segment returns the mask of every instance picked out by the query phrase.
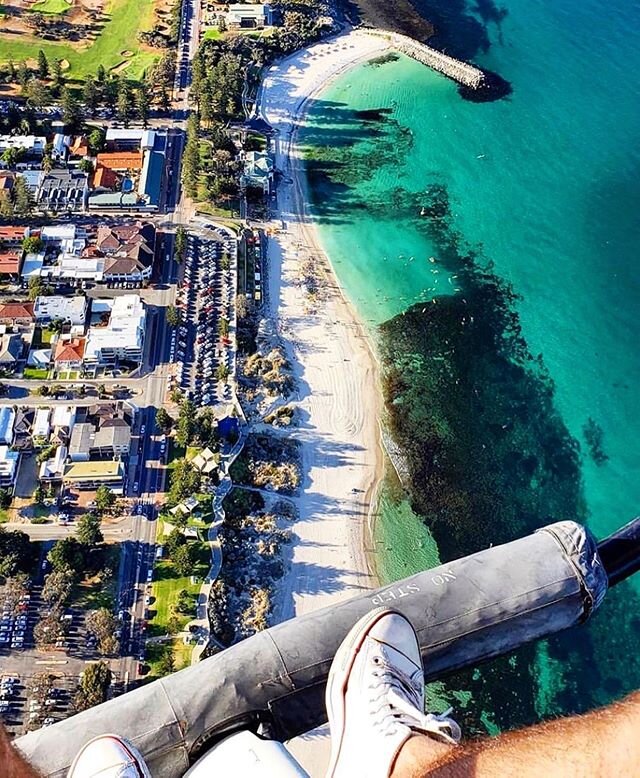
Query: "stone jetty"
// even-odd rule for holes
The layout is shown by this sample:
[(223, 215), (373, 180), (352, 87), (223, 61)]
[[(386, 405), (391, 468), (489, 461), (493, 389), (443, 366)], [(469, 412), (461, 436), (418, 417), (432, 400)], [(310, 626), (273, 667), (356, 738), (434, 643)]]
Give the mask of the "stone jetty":
[(363, 32), (373, 36), (387, 38), (392, 48), (420, 62), (460, 84), (472, 89), (478, 89), (485, 85), (485, 75), (482, 70), (474, 66), (447, 55), (422, 43), (402, 34), (389, 31), (362, 28)]

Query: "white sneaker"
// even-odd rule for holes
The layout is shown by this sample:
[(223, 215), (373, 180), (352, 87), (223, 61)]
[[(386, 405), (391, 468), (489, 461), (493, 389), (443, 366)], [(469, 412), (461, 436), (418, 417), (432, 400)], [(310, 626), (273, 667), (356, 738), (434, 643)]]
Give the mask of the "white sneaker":
[(337, 652), (329, 674), (326, 693), (326, 704), (332, 739), (332, 749), (327, 778), (388, 778), (398, 752), (407, 739), (414, 733), (428, 734), (442, 741), (454, 744), (460, 740), (461, 732), (456, 722), (444, 715), (424, 714), (424, 675), (417, 636), (410, 622), (398, 612), (382, 608), (371, 611), (352, 628)]
[(67, 778), (151, 778), (151, 775), (140, 753), (127, 741), (115, 735), (103, 735), (89, 741), (76, 756), (68, 774)]

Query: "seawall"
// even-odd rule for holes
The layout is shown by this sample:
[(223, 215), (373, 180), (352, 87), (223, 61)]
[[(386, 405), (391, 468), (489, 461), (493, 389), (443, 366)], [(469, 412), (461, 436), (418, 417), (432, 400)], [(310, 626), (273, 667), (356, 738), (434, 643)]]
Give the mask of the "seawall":
[(456, 59), (409, 37), (395, 32), (373, 29), (361, 28), (365, 34), (386, 38), (394, 49), (416, 60), (462, 85), (472, 89), (478, 89), (485, 84), (485, 75), (482, 70), (468, 63)]

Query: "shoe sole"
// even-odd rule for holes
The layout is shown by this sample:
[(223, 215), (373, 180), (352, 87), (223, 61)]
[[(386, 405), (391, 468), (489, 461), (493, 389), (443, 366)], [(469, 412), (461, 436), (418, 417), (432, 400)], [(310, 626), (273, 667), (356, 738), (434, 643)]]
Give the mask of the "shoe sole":
[(330, 726), (332, 747), (330, 761), (325, 778), (333, 778), (340, 755), (345, 728), (345, 698), (348, 682), (352, 668), (358, 653), (372, 627), (383, 617), (391, 614), (402, 615), (398, 611), (388, 608), (376, 608), (361, 618), (352, 628), (340, 646), (334, 658), (329, 674), (325, 696), (326, 709)]
[(110, 738), (117, 741), (124, 749), (130, 757), (133, 765), (136, 769), (140, 778), (153, 778), (147, 767), (143, 757), (139, 751), (127, 740), (119, 736), (112, 734), (106, 734), (90, 739), (80, 750), (74, 759), (67, 774), (67, 778), (73, 778), (73, 774), (77, 764), (81, 756), (88, 747), (95, 742), (106, 738)]

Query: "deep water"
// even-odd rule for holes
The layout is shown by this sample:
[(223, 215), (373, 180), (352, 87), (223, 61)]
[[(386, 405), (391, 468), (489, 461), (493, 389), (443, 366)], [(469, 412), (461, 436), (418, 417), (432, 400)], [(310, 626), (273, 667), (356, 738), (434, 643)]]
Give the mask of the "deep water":
[[(514, 537), (555, 519), (576, 518), (602, 537), (635, 515), (640, 504), (640, 419), (638, 415), (640, 278), (638, 264), (640, 185), (638, 85), (632, 74), (640, 64), (640, 6), (619, 0), (559, 4), (510, 0), (503, 4), (457, 1), (427, 4), (439, 30), (437, 44), (497, 72), (513, 86), (511, 96), (493, 103), (475, 103), (462, 99), (455, 85), (403, 56), (360, 66), (330, 86), (313, 104), (304, 138), (320, 236), (348, 295), (371, 328), (384, 361), (388, 423), (407, 458), (411, 475), (403, 490), (391, 478), (382, 500), (378, 537), (382, 574), (392, 579), (433, 559), (433, 538), (443, 560)], [(491, 732), (547, 715), (589, 708), (640, 686), (638, 581), (612, 592), (591, 624), (446, 683), (468, 705), (465, 716), (470, 727)]]

